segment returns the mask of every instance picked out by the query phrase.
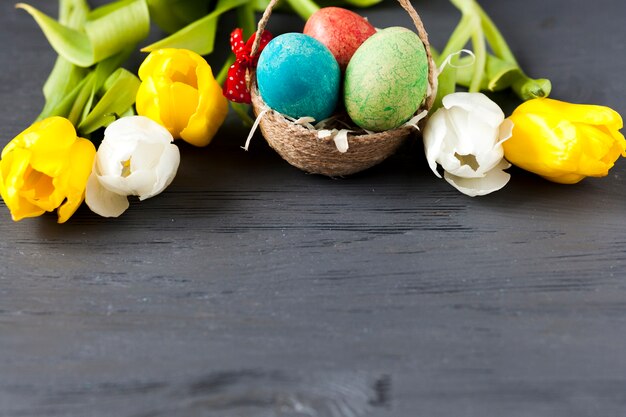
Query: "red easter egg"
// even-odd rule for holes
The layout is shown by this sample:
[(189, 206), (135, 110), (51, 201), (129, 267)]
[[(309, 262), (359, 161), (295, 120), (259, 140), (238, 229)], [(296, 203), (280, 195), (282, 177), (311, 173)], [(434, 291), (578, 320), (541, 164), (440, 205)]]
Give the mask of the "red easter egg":
[(336, 58), (342, 71), (345, 69), (352, 56), (362, 43), (371, 36), (376, 33), (376, 29), (364, 18), (357, 14), (349, 10), (337, 7), (327, 7), (319, 10), (312, 15), (308, 20), (305, 26), (303, 33), (316, 39), (326, 46)]

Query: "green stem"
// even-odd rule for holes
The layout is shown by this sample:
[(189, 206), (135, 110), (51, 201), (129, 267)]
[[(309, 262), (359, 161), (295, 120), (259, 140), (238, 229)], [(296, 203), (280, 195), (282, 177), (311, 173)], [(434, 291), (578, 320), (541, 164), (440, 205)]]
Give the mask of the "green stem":
[(502, 59), (513, 63), (519, 66), (513, 53), (499, 30), (491, 19), (481, 7), (476, 2), (475, 7), (480, 17), (481, 23), (485, 33), (485, 36), (491, 47), (495, 55)]
[[(430, 114), (432, 114), (438, 109), (442, 106), (442, 100), (446, 95), (454, 93), (456, 89), (456, 68), (452, 65), (447, 65), (439, 75), (438, 78), (438, 82), (437, 95), (432, 107), (430, 110)], [(452, 57), (452, 61), (456, 61), (456, 57)]]
[(515, 78), (512, 83), (512, 88), (519, 98), (523, 100), (546, 97), (551, 93), (551, 82), (546, 79), (532, 79), (526, 75), (519, 65), (512, 51), (499, 30), (491, 19), (481, 7), (476, 3), (476, 8), (481, 20), (481, 24), (484, 29), (486, 38), (496, 56), (515, 65), (518, 69), (515, 75)]
[(474, 71), (468, 92), (479, 92), (481, 89), (482, 80), (485, 73), (485, 67), (487, 54), (485, 40), (481, 25), (477, 24), (472, 34), (472, 43), (474, 51), (475, 62), (474, 63)]
[(231, 107), (240, 118), (244, 126), (251, 127), (254, 123), (254, 119), (250, 118), (249, 112), (250, 106), (246, 104), (230, 102)]
[(311, 15), (320, 9), (319, 5), (318, 5), (312, 0), (286, 0), (294, 10), (303, 20), (307, 20)]
[(475, 0), (450, 0), (453, 5), (458, 9), (460, 10), (463, 15), (470, 15), (475, 14), (475, 8), (476, 4)]
[(79, 92), (67, 117), (70, 122), (76, 127), (79, 123), (84, 111), (86, 103), (89, 101), (92, 94), (94, 90), (95, 80), (95, 71), (92, 71), (85, 77), (83, 85)]
[(226, 61), (216, 77), (216, 81), (221, 85), (223, 86), (225, 82), (229, 68), (235, 61), (235, 56), (231, 55)]
[(467, 43), (471, 37), (476, 23), (476, 19), (474, 19), (469, 15), (464, 14), (449, 39), (444, 49), (439, 56), (439, 58), (436, 63), (439, 67), (446, 60), (448, 56), (461, 50)]

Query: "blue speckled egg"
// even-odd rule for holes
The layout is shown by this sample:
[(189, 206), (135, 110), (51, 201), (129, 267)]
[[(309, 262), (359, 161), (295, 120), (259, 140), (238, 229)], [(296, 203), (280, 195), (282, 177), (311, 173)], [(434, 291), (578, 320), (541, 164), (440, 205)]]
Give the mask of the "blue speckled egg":
[(340, 92), (340, 68), (332, 53), (319, 41), (307, 35), (299, 33), (286, 33), (275, 38), (265, 47), (259, 58), (256, 75), (260, 95), (269, 107), (281, 113), (294, 118), (309, 116), (318, 121), (325, 119), (332, 115), (337, 104)]

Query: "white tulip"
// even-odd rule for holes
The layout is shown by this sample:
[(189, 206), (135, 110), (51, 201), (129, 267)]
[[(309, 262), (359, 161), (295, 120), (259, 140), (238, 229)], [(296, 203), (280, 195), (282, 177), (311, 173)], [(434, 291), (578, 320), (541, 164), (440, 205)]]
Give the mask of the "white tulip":
[(423, 136), (427, 161), (433, 172), (441, 179), (441, 176), (437, 170), (437, 163), (443, 167), (445, 180), (467, 196), (485, 195), (498, 190), (505, 186), (510, 179), (510, 174), (503, 171), (511, 166), (504, 158), (502, 143), (512, 136), (513, 122), (504, 119), (504, 114), (499, 106), (482, 93), (460, 93), (447, 94), (442, 100), (443, 106), (431, 116), (424, 129)]
[(91, 174), (87, 183), (85, 201), (91, 210), (104, 217), (119, 217), (129, 206), (127, 195), (137, 195), (141, 201), (161, 193), (171, 183), (175, 176), (180, 162), (180, 154), (177, 146), (173, 144), (173, 138), (169, 131), (149, 118), (141, 116), (119, 118), (105, 129), (103, 140), (98, 149)]

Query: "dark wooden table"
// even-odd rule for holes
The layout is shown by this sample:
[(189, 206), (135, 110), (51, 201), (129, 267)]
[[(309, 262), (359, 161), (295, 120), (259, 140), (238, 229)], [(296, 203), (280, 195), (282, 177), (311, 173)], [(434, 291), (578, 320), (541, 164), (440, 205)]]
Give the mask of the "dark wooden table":
[[(511, 184), (493, 195), (471, 200), (432, 175), (417, 142), (380, 166), (347, 179), (333, 180), (303, 173), (283, 162), (258, 135), (247, 154), (240, 149), (248, 132), (232, 117), (207, 149), (181, 145), (182, 163), (177, 179), (163, 195), (132, 206), (120, 219), (103, 220), (83, 206), (66, 225), (57, 225), (54, 214), (13, 224), (4, 205), (0, 214), (0, 416), (146, 417), (150, 416), (483, 417), (626, 417), (626, 162), (621, 160), (606, 179), (588, 179), (575, 186), (556, 185), (513, 168)], [(626, 4), (621, 0), (544, 0), (512, 1), (483, 0), (483, 5), (500, 26), (528, 73), (553, 80), (553, 98), (609, 105), (626, 115)], [(0, 142), (1, 146), (31, 123), (43, 104), (40, 90), (55, 56), (30, 18), (7, 0), (0, 2)], [(441, 49), (459, 15), (446, 1), (415, 1), (435, 45)], [(378, 26), (410, 24), (397, 5), (390, 1), (365, 13)], [(302, 23), (294, 17), (278, 16), (272, 22), (275, 31), (298, 29)], [(53, 14), (56, 2), (38, 0), (32, 3)], [(136, 70), (140, 55), (129, 66)]]

